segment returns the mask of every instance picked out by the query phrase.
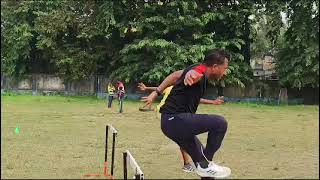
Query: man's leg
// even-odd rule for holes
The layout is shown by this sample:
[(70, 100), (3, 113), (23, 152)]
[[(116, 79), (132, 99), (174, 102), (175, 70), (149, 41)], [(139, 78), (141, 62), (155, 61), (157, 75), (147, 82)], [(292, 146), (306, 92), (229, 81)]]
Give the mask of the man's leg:
[[(220, 148), (223, 139), (227, 129), (227, 122), (222, 116), (214, 115), (197, 114), (185, 113), (176, 115), (162, 115), (161, 127), (164, 134), (177, 143), (178, 145), (189, 153), (195, 163), (195, 164), (199, 162), (211, 161), (215, 152)], [(196, 135), (208, 132), (208, 135), (206, 148), (203, 148), (201, 143), (196, 136)]]
[(180, 147), (180, 149), (182, 156), (184, 165), (183, 165), (182, 169), (184, 172), (188, 172), (189, 173), (194, 171), (195, 167), (193, 162), (191, 158), (187, 152)]
[[(204, 115), (185, 113), (180, 114), (176, 114), (172, 115), (168, 114), (162, 114), (161, 121), (161, 128), (164, 134), (168, 137), (174, 141), (189, 154), (192, 158), (196, 166), (197, 166), (196, 171), (197, 174), (202, 177), (212, 177), (223, 178), (228, 177), (231, 173), (230, 168), (226, 167), (220, 166), (211, 161), (215, 152), (219, 149), (227, 129), (227, 123), (225, 119), (221, 116), (215, 115)], [(207, 144), (205, 150), (202, 146), (196, 135), (200, 134), (208, 132)]]
[[(185, 113), (180, 114), (162, 114), (161, 121), (161, 128), (164, 134), (175, 142), (189, 154), (197, 167), (196, 171), (199, 176), (204, 177), (216, 177), (221, 178), (228, 177), (231, 173), (230, 168), (217, 165), (213, 162), (211, 162), (214, 154), (220, 147), (225, 134), (227, 129), (227, 122), (222, 116), (214, 115), (197, 114)], [(204, 148), (199, 140), (196, 135), (200, 134), (208, 132), (208, 135), (206, 148)]]
[(123, 111), (123, 97), (120, 97), (119, 101), (120, 99), (119, 103), (120, 101), (120, 107), (119, 112), (122, 113)]
[(221, 145), (227, 130), (227, 122), (224, 117), (218, 115), (196, 114), (191, 114), (183, 113), (185, 114), (180, 114), (177, 116), (184, 120), (185, 125), (185, 130), (190, 132), (192, 135), (196, 135), (208, 132), (208, 135), (206, 147), (201, 153), (204, 153), (207, 160), (212, 161), (212, 159), (215, 153), (220, 147)]
[(108, 108), (111, 108), (113, 99), (113, 96), (109, 95), (108, 98)]
[(192, 160), (189, 154), (184, 150), (180, 147), (180, 149), (182, 156), (184, 165), (191, 164), (192, 162)]

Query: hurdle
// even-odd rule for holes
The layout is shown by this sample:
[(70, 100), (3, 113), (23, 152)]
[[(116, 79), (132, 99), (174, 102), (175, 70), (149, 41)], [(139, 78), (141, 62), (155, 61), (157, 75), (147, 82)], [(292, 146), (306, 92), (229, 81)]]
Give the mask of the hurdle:
[[(115, 149), (115, 140), (118, 133), (118, 132), (112, 125), (108, 124), (105, 130), (106, 130), (105, 149), (104, 166), (104, 173), (102, 174), (87, 174), (83, 175), (86, 177), (93, 176), (111, 176), (113, 180), (114, 165)], [(112, 143), (111, 164), (111, 174), (108, 174), (108, 144), (109, 130), (112, 134)]]
[(123, 151), (123, 165), (124, 175), (124, 179), (127, 180), (128, 178), (127, 179), (128, 173), (128, 164), (129, 164), (134, 172), (134, 179), (144, 179), (144, 175), (141, 169), (134, 158), (128, 150), (127, 149), (124, 153)]
[(108, 134), (109, 130), (111, 131), (113, 136), (112, 137), (112, 152), (111, 157), (112, 155), (111, 164), (111, 174), (113, 177), (114, 163), (115, 147), (115, 139), (117, 135), (118, 132), (117, 131), (113, 126), (108, 124), (106, 127), (106, 134), (105, 151), (105, 165), (106, 163), (104, 170), (105, 173), (103, 174), (107, 174), (107, 165), (108, 149)]

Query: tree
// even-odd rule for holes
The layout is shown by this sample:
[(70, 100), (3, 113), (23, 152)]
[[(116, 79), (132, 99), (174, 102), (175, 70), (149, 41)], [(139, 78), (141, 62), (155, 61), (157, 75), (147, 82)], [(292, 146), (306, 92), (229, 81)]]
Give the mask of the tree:
[(307, 86), (319, 87), (319, 10), (319, 1), (308, 1), (304, 2), (294, 1), (289, 2), (287, 12), (289, 20), (289, 26), (280, 45), (277, 55), (277, 71), (280, 78), (280, 83), (284, 86), (288, 86), (300, 88)]
[[(249, 66), (249, 62), (244, 62), (244, 58), (242, 48), (245, 43), (243, 34), (242, 33), (244, 26), (242, 25), (246, 17), (240, 16), (242, 9), (237, 7), (237, 3), (225, 3), (225, 1), (218, 1), (214, 3), (210, 1), (146, 1), (142, 3), (131, 1), (132, 4), (128, 5), (126, 13), (130, 18), (126, 16), (117, 23), (123, 25), (121, 34), (127, 43), (120, 52), (119, 59), (112, 67), (114, 71), (111, 74), (111, 76), (124, 79), (128, 82), (141, 80), (158, 83), (166, 76), (175, 70), (181, 69), (188, 65), (202, 61), (207, 51), (212, 48), (225, 48), (231, 52), (232, 56), (232, 62), (230, 65), (230, 74), (226, 81), (228, 83), (242, 85), (249, 80), (251, 75)], [(234, 7), (235, 11), (229, 10), (230, 7)]]
[(66, 1), (63, 7), (48, 13), (39, 13), (38, 17), (35, 21), (35, 31), (39, 34), (38, 38), (37, 47), (48, 54), (57, 68), (57, 73), (66, 79), (84, 79), (98, 72), (98, 63), (103, 64), (105, 61), (105, 57), (109, 50), (108, 48), (108, 40), (110, 35), (109, 26), (115, 23), (109, 7), (113, 4), (109, 1), (102, 2), (86, 1)]
[[(28, 8), (22, 8), (24, 7), (17, 8), (20, 3), (13, 1), (1, 1), (1, 61), (2, 71), (9, 75), (19, 77), (27, 71), (27, 64), (29, 60), (31, 47), (30, 46), (30, 42), (33, 38), (32, 29), (30, 25), (27, 21), (27, 15), (24, 13), (28, 11)], [(21, 14), (20, 18), (16, 17)]]
[[(303, 1), (288, 0), (281, 3), (277, 1), (267, 1), (266, 5), (267, 9), (266, 15), (268, 15), (271, 28), (268, 33), (268, 37), (271, 39), (273, 48), (275, 46), (276, 63), (276, 67), (280, 85), (284, 87), (292, 87), (301, 88), (307, 86), (319, 87), (319, 10), (319, 0)], [(282, 21), (281, 13), (287, 15), (286, 22)], [(285, 27), (283, 33), (280, 31)]]
[[(319, 23), (319, 0), (305, 1), (292, 0), (280, 1), (262, 1), (210, 0), (182, 1), (160, 0), (82, 1), (65, 1), (1, 1), (1, 58), (2, 72), (10, 76), (22, 76), (28, 73), (55, 73), (67, 80), (85, 79), (94, 74), (104, 74), (111, 78), (124, 80), (128, 82), (146, 81), (157, 84), (173, 71), (178, 70), (195, 63), (201, 62), (208, 50), (214, 48), (224, 48), (230, 52), (232, 56), (228, 75), (224, 83), (243, 86), (252, 80), (252, 73), (249, 64), (252, 57), (260, 56), (267, 50), (276, 55), (277, 69), (281, 84), (288, 86), (301, 87), (310, 85), (318, 86), (319, 64), (318, 60), (319, 56)], [(288, 15), (287, 23), (282, 22), (281, 12)], [(257, 23), (261, 25), (262, 31), (255, 28)], [(262, 16), (266, 22), (260, 22)]]

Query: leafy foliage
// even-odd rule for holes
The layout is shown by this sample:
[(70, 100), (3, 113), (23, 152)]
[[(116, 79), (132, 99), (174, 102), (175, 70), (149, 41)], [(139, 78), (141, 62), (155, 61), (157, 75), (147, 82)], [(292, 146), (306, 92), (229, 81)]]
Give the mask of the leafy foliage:
[(286, 13), (287, 17), (287, 27), (285, 33), (275, 33), (278, 40), (276, 47), (277, 70), (281, 85), (287, 87), (294, 87), (301, 88), (307, 86), (319, 87), (319, 0), (313, 0), (311, 1), (287, 1), (282, 11)]
[[(18, 77), (28, 73), (55, 73), (67, 80), (88, 78), (91, 74), (104, 74), (114, 79), (121, 79), (127, 82), (147, 81), (154, 84), (161, 82), (168, 74), (192, 64), (201, 62), (208, 50), (214, 48), (226, 48), (232, 55), (229, 71), (225, 83), (243, 86), (247, 83), (251, 82), (252, 74), (249, 64), (250, 58), (271, 48), (278, 58), (278, 73), (282, 83), (298, 87), (312, 84), (318, 87), (319, 63), (319, 46), (318, 42), (319, 38), (318, 13), (319, 1), (271, 1), (197, 0), (193, 1), (149, 0), (141, 1), (135, 0), (107, 1), (1, 1), (1, 60), (2, 70), (5, 74)], [(265, 26), (261, 26), (264, 31), (263, 36), (259, 36), (259, 31), (255, 28), (263, 15), (267, 19)], [(288, 17), (288, 25), (282, 22), (280, 13), (286, 13)]]
[[(242, 10), (234, 12), (228, 9), (236, 4), (216, 4), (209, 1), (168, 1), (162, 2), (148, 1), (148, 2), (137, 4), (137, 7), (127, 13), (136, 15), (133, 21), (126, 22), (127, 26), (126, 30), (123, 36), (126, 39), (133, 37), (131, 41), (124, 46), (120, 53), (120, 64), (115, 65), (114, 71), (111, 75), (114, 77), (119, 77), (128, 81), (138, 81), (142, 80), (157, 83), (161, 82), (168, 74), (176, 70), (182, 69), (186, 66), (196, 63), (202, 62), (207, 51), (213, 48), (224, 48), (230, 51), (233, 56), (230, 68), (230, 75), (225, 82), (241, 85), (250, 79), (250, 75), (249, 64), (245, 62), (242, 52), (242, 48), (245, 43), (241, 33), (244, 26), (240, 23), (245, 20), (240, 15)], [(238, 21), (234, 22), (236, 18)]]

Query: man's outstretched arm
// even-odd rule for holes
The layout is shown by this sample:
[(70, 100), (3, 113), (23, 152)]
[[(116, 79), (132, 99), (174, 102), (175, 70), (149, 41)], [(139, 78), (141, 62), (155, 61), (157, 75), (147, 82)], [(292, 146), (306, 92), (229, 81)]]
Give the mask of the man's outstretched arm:
[(164, 79), (162, 83), (157, 87), (155, 91), (153, 91), (150, 95), (146, 97), (142, 97), (142, 100), (140, 100), (145, 102), (145, 106), (151, 106), (152, 102), (155, 100), (159, 93), (161, 93), (168, 87), (174, 85), (176, 81), (180, 78), (183, 72), (184, 71), (180, 70), (172, 73)]
[(149, 87), (144, 84), (145, 83), (140, 82), (138, 85), (138, 88), (142, 91), (155, 91), (157, 87)]
[(219, 105), (225, 102), (221, 99), (218, 99), (212, 100), (201, 98), (200, 101), (200, 103), (205, 104), (210, 104)]
[(157, 90), (161, 93), (168, 87), (174, 85), (176, 81), (180, 78), (183, 73), (183, 70), (178, 70), (180, 71), (176, 71), (172, 73), (163, 80), (165, 81), (161, 81), (163, 82), (157, 87)]

